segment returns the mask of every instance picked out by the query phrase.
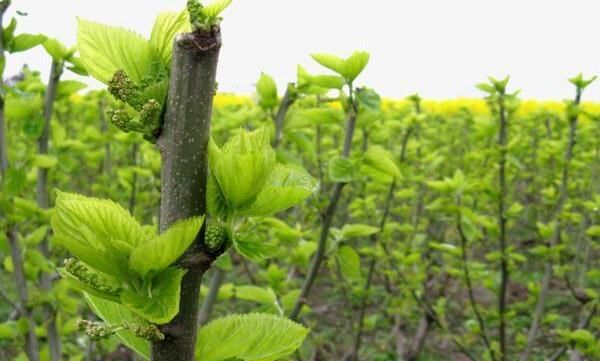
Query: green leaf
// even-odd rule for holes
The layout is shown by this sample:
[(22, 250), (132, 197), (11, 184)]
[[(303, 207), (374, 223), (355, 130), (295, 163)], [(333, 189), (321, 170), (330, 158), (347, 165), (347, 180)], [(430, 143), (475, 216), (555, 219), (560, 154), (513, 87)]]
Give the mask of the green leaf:
[(285, 129), (305, 128), (312, 127), (319, 124), (339, 124), (343, 119), (343, 114), (340, 110), (329, 108), (308, 108), (306, 109), (300, 109), (290, 112), (285, 124)]
[(319, 87), (330, 89), (341, 89), (345, 83), (344, 78), (338, 76), (330, 75), (314, 75), (309, 78), (309, 82)]
[(246, 285), (244, 286), (237, 286), (234, 288), (235, 296), (238, 299), (256, 302), (264, 304), (277, 304), (277, 298), (275, 292), (270, 288), (266, 288), (250, 285)]
[(277, 87), (274, 79), (267, 74), (262, 73), (256, 85), (257, 94), (260, 107), (266, 110), (273, 109), (277, 108), (278, 102), (278, 98)]
[(496, 90), (495, 89), (492, 85), (485, 83), (480, 83), (475, 86), (480, 90), (490, 94), (494, 94)]
[(6, 322), (0, 323), (0, 340), (10, 340), (15, 339), (19, 336), (16, 329), (16, 325), (12, 322), (8, 321), (10, 322)]
[(337, 182), (346, 183), (351, 182), (354, 178), (354, 174), (355, 168), (353, 162), (349, 159), (345, 157), (334, 157), (329, 163), (328, 171), (330, 177), (332, 181)]
[(253, 216), (263, 216), (276, 213), (282, 211), (300, 203), (308, 197), (314, 192), (316, 185), (315, 181), (303, 168), (289, 165), (276, 164), (261, 191), (257, 194), (255, 199), (249, 206), (239, 208), (236, 212), (237, 215)]
[(121, 294), (121, 301), (125, 305), (139, 316), (152, 323), (161, 324), (167, 323), (175, 317), (179, 311), (180, 293), (180, 284), (185, 271), (172, 267), (156, 275), (148, 286), (148, 289), (143, 289), (137, 292), (133, 290), (124, 290)]
[(41, 241), (45, 239), (45, 238), (48, 233), (48, 226), (42, 226), (29, 233), (29, 234), (24, 240), (25, 244), (29, 246), (35, 246), (42, 242)]
[(589, 85), (596, 80), (597, 76), (594, 76), (588, 79), (584, 79), (583, 75), (584, 74), (580, 73), (578, 75), (572, 78), (568, 79), (569, 81), (570, 82), (578, 88), (582, 90), (586, 88)]
[[(84, 293), (85, 298), (92, 311), (102, 319), (106, 323), (111, 326), (118, 326), (125, 322), (131, 324), (139, 324), (141, 319), (123, 305)], [(116, 333), (117, 337), (128, 347), (135, 351), (145, 359), (150, 360), (150, 352), (151, 346), (149, 341), (138, 337), (128, 330), (121, 330)]]
[(586, 232), (587, 235), (591, 237), (600, 237), (600, 225), (595, 225), (590, 227), (589, 227)]
[(359, 88), (357, 92), (357, 98), (359, 102), (360, 109), (360, 113), (367, 113), (365, 114), (359, 114), (359, 123), (363, 123), (360, 118), (371, 118), (379, 116), (381, 109), (381, 96), (371, 88)]
[(245, 361), (274, 361), (289, 355), (299, 348), (309, 331), (304, 327), (285, 318), (264, 314), (249, 314), (245, 315), (232, 315), (218, 319), (201, 328), (199, 332), (196, 350), (196, 359), (204, 361), (222, 361), (236, 358)]
[(13, 39), (8, 48), (10, 53), (20, 52), (28, 50), (38, 45), (42, 44), (46, 40), (46, 36), (41, 34), (20, 34)]
[(209, 161), (211, 173), (228, 207), (234, 209), (243, 205), (254, 198), (261, 190), (263, 186), (268, 180), (276, 161), (275, 152), (271, 147), (269, 132), (265, 127), (251, 132), (241, 130), (235, 135), (220, 149), (215, 143), (211, 141), (209, 152)]
[(321, 65), (343, 76), (345, 71), (345, 63), (344, 59), (334, 55), (329, 54), (317, 53), (310, 56), (317, 62)]
[(59, 41), (53, 38), (48, 38), (44, 41), (43, 46), (48, 54), (52, 57), (54, 61), (62, 61), (66, 59), (69, 55), (69, 49)]
[(57, 163), (57, 161), (56, 157), (50, 155), (44, 154), (39, 154), (35, 156), (35, 158), (33, 164), (36, 167), (44, 169), (49, 169), (55, 167)]
[(270, 241), (262, 240), (257, 234), (248, 232), (242, 235), (234, 237), (233, 242), (235, 249), (243, 256), (253, 261), (258, 262), (276, 255), (279, 250), (277, 243)]
[(233, 269), (233, 265), (229, 253), (225, 253), (220, 256), (217, 259), (213, 264), (216, 267), (220, 268), (225, 271), (230, 271)]
[(85, 67), (80, 58), (72, 56), (68, 60), (71, 65), (66, 68), (76, 74), (83, 76), (87, 76), (89, 75)]
[(189, 19), (189, 15), (187, 11), (183, 11), (181, 12), (168, 12), (159, 14), (154, 24), (150, 39), (150, 44), (159, 55), (165, 68), (170, 68), (173, 51), (174, 40), (179, 33), (191, 32), (191, 28)]
[(57, 191), (56, 205), (51, 218), (51, 222), (54, 233), (54, 241), (68, 249), (75, 256), (92, 267), (98, 270), (118, 278), (124, 276), (127, 272), (128, 255), (144, 239), (144, 233), (138, 222), (132, 217), (128, 211), (118, 204), (108, 200), (93, 198)]
[(90, 75), (106, 84), (113, 76), (117, 70), (123, 70), (136, 84), (140, 85), (145, 77), (152, 75), (154, 63), (160, 59), (148, 41), (138, 34), (123, 28), (110, 26), (80, 19), (78, 19), (78, 46), (82, 62), (85, 66)]
[(129, 262), (129, 266), (141, 276), (145, 278), (150, 275), (157, 273), (165, 269), (174, 263), (189, 247), (196, 238), (204, 220), (204, 216), (201, 216), (177, 222), (165, 232), (154, 238), (138, 245), (131, 254)]
[(344, 78), (339, 76), (331, 75), (312, 75), (307, 72), (302, 66), (298, 65), (297, 68), (298, 87), (305, 89), (309, 88), (312, 86), (323, 89), (325, 91), (332, 89), (340, 89), (344, 86), (346, 82)]
[(367, 65), (370, 57), (369, 53), (361, 51), (356, 51), (349, 58), (345, 59), (329, 54), (313, 54), (311, 55), (313, 59), (323, 66), (341, 75), (345, 79), (347, 83), (351, 83), (357, 78)]
[(362, 72), (368, 63), (370, 56), (368, 52), (359, 51), (361, 52), (354, 52), (349, 58), (345, 60), (344, 67), (344, 71), (342, 75), (350, 82), (354, 81)]
[(341, 246), (338, 250), (336, 255), (339, 263), (341, 272), (344, 277), (349, 281), (353, 281), (361, 279), (360, 258), (358, 254), (352, 247), (348, 246)]
[(57, 97), (60, 98), (69, 96), (77, 92), (86, 88), (88, 84), (74, 80), (64, 80), (59, 82), (57, 89)]
[(208, 18), (216, 18), (231, 4), (233, 0), (214, 0), (209, 4), (204, 7), (202, 11)]
[(3, 42), (4, 44), (8, 44), (13, 40), (14, 34), (17, 24), (17, 19), (13, 17), (10, 22), (9, 25), (4, 28), (3, 35)]
[(510, 77), (508, 76), (501, 80), (495, 79), (496, 78), (490, 76), (488, 79), (498, 93), (503, 94), (505, 94), (507, 85), (509, 81)]
[(364, 164), (387, 174), (395, 178), (400, 178), (401, 176), (400, 170), (394, 161), (393, 155), (383, 148), (379, 146), (372, 146), (364, 153)]
[(343, 226), (341, 230), (341, 237), (344, 239), (356, 238), (369, 236), (373, 234), (377, 233), (381, 230), (379, 228), (363, 224), (348, 224)]

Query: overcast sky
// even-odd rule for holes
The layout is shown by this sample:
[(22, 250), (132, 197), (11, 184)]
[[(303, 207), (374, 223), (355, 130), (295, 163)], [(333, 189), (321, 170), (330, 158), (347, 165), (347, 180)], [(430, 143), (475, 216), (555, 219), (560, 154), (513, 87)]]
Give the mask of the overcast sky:
[[(581, 71), (585, 74), (600, 74), (600, 1), (593, 0), (284, 0), (236, 0), (224, 14), (223, 31), (224, 46), (221, 55), (218, 80), (221, 91), (251, 93), (261, 71), (271, 74), (282, 88), (286, 82), (295, 80), (297, 64), (305, 65), (310, 71), (320, 71), (308, 54), (315, 52), (329, 52), (344, 56), (358, 49), (371, 52), (371, 62), (358, 82), (376, 89), (384, 96), (401, 98), (416, 91), (427, 98), (478, 97), (482, 94), (473, 86), (489, 75), (502, 76), (510, 73), (512, 88), (522, 89), (522, 95), (527, 98), (558, 99), (571, 98), (572, 89), (565, 79)], [(186, 0), (14, 0), (10, 10), (28, 12), (28, 17), (20, 17), (17, 32), (42, 32), (72, 46), (76, 40), (76, 16), (105, 23), (127, 27), (147, 36), (157, 12), (182, 9)], [(24, 62), (46, 75), (51, 61), (42, 49), (38, 49), (21, 55), (10, 55), (6, 74), (16, 73)], [(594, 84), (586, 95), (586, 99), (600, 101), (600, 84)]]

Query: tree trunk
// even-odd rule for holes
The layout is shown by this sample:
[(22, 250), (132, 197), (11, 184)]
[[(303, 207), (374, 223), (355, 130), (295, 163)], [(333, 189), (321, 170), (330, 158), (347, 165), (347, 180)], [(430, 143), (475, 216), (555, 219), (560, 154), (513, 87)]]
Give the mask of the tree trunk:
[[(159, 229), (162, 233), (177, 221), (205, 214), (208, 147), (217, 64), (221, 41), (219, 28), (214, 26), (210, 32), (197, 31), (179, 36), (175, 40), (166, 113), (162, 132), (158, 140), (162, 160), (161, 181), (162, 179)], [(181, 284), (180, 302), (178, 315), (166, 325), (160, 327), (166, 339), (152, 344), (152, 361), (193, 361), (198, 327), (198, 307), (201, 278), (214, 259), (213, 255), (209, 254), (204, 246), (204, 226), (196, 240), (178, 262), (179, 266), (187, 270)]]

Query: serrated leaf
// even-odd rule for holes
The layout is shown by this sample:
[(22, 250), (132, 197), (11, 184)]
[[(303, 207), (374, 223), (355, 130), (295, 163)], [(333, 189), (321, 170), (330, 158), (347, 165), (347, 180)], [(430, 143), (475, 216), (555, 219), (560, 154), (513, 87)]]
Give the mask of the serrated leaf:
[(191, 32), (191, 27), (189, 19), (189, 15), (187, 11), (183, 11), (181, 12), (168, 12), (159, 14), (155, 21), (150, 38), (150, 44), (159, 55), (163, 65), (167, 68), (170, 68), (173, 51), (174, 40), (178, 34), (186, 32)]
[(234, 209), (243, 205), (257, 195), (268, 180), (271, 172), (276, 162), (274, 150), (270, 147), (270, 137), (267, 128), (262, 128), (253, 132), (241, 131), (234, 135), (221, 149), (211, 140), (209, 152), (209, 161), (211, 173), (221, 193), (229, 208)]
[[(122, 277), (127, 274), (129, 252), (141, 242), (145, 235), (139, 223), (122, 206), (109, 200), (88, 197), (57, 191), (56, 205), (51, 218), (51, 222), (54, 233), (54, 241), (58, 244), (63, 246), (83, 262), (100, 271), (116, 277)], [(127, 248), (123, 249), (122, 244), (126, 244)], [(118, 244), (112, 241), (120, 241)]]
[(179, 221), (163, 233), (154, 238), (139, 244), (132, 252), (129, 261), (129, 266), (144, 278), (148, 276), (159, 272), (165, 269), (175, 262), (189, 247), (196, 238), (204, 220), (204, 216)]
[[(118, 326), (125, 322), (132, 324), (139, 324), (141, 319), (123, 305), (93, 296), (88, 294), (84, 294), (86, 300), (91, 309), (97, 315), (106, 323), (111, 326)], [(145, 359), (149, 361), (151, 347), (150, 342), (136, 336), (129, 330), (121, 330), (116, 333), (117, 337), (128, 347), (135, 351)]]
[(245, 361), (275, 361), (292, 353), (300, 347), (309, 331), (304, 327), (285, 318), (266, 314), (249, 314), (245, 315), (230, 315), (216, 320), (201, 328), (199, 332), (196, 350), (196, 359), (204, 361), (222, 361), (236, 358)]
[(279, 249), (276, 243), (260, 239), (258, 235), (251, 233), (234, 237), (233, 243), (237, 252), (243, 256), (253, 261), (258, 262), (271, 257), (277, 254)]
[(124, 290), (121, 294), (121, 302), (139, 316), (152, 323), (161, 324), (167, 323), (175, 317), (179, 311), (180, 293), (180, 284), (185, 271), (171, 267), (158, 274), (152, 279), (152, 283), (149, 290), (141, 290), (139, 293), (132, 290)]
[(148, 41), (138, 34), (120, 27), (109, 26), (81, 19), (78, 19), (78, 47), (82, 62), (91, 76), (105, 83), (111, 79), (117, 70), (123, 70), (138, 86), (146, 76), (150, 76), (153, 71), (153, 63), (158, 60), (158, 56)]
[(365, 237), (379, 232), (380, 230), (379, 228), (363, 224), (348, 224), (343, 226), (341, 230), (341, 237), (344, 239), (356, 238), (361, 237)]
[(289, 165), (276, 164), (268, 178), (265, 184), (254, 200), (249, 206), (240, 208), (236, 212), (235, 214), (249, 216), (263, 216), (273, 214), (282, 211), (300, 203), (314, 192), (316, 184), (315, 180), (302, 168)]
[(354, 163), (349, 159), (345, 157), (336, 157), (330, 160), (328, 170), (328, 174), (332, 181), (337, 182), (347, 183), (351, 182), (354, 178), (354, 174), (355, 170)]

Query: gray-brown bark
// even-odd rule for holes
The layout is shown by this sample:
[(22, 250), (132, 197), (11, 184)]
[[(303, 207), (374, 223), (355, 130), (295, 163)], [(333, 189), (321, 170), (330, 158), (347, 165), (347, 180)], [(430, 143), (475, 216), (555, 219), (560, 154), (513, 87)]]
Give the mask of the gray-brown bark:
[(38, 342), (35, 332), (36, 325), (27, 304), (29, 295), (28, 296), (27, 282), (24, 270), (22, 253), (17, 234), (15, 225), (9, 225), (7, 232), (7, 237), (11, 254), (11, 259), (13, 263), (15, 281), (19, 300), (21, 315), (27, 320), (28, 330), (25, 336), (25, 352), (29, 360), (30, 361), (40, 361)]
[[(100, 128), (101, 132), (104, 136), (108, 137), (108, 123), (106, 119), (106, 109), (107, 99), (103, 96), (98, 103), (99, 109)], [(110, 176), (112, 169), (111, 150), (110, 143), (107, 138), (106, 140), (105, 149), (105, 156), (102, 165), (102, 170), (106, 175)]]
[(295, 99), (294, 94), (294, 83), (289, 83), (287, 87), (283, 97), (280, 103), (277, 113), (275, 117), (275, 136), (274, 145), (275, 149), (281, 142), (283, 134), (283, 130), (285, 118), (290, 107), (294, 103)]
[[(38, 141), (38, 154), (45, 155), (49, 153), (49, 140), (52, 115), (57, 92), (57, 88), (63, 71), (63, 63), (52, 60), (50, 75), (45, 95), (43, 112), (44, 120), (44, 125), (42, 133)], [(61, 357), (61, 342), (56, 321), (56, 314), (52, 305), (46, 304), (44, 307), (44, 314), (47, 326), (46, 327), (50, 361), (60, 361)], [(38, 171), (36, 191), (37, 204), (41, 209), (49, 209), (48, 180), (48, 169), (39, 167)], [(42, 292), (48, 292), (51, 288), (51, 275), (47, 273), (42, 273), (40, 277), (40, 288)], [(39, 247), (42, 254), (48, 259), (51, 257), (51, 252), (48, 238), (44, 237)]]
[[(217, 64), (221, 41), (219, 28), (214, 26), (210, 32), (196, 31), (192, 33), (179, 35), (175, 41), (172, 62), (168, 101), (162, 132), (157, 142), (161, 153), (162, 162), (161, 177), (160, 232), (163, 232), (177, 221), (205, 214), (208, 149)], [(203, 275), (216, 256), (209, 253), (204, 246), (204, 229), (202, 229), (196, 240), (178, 262), (179, 266), (187, 270), (181, 284), (180, 302), (178, 315), (166, 325), (160, 327), (166, 338), (152, 344), (152, 361), (193, 361), (198, 327), (198, 308), (200, 284)]]

